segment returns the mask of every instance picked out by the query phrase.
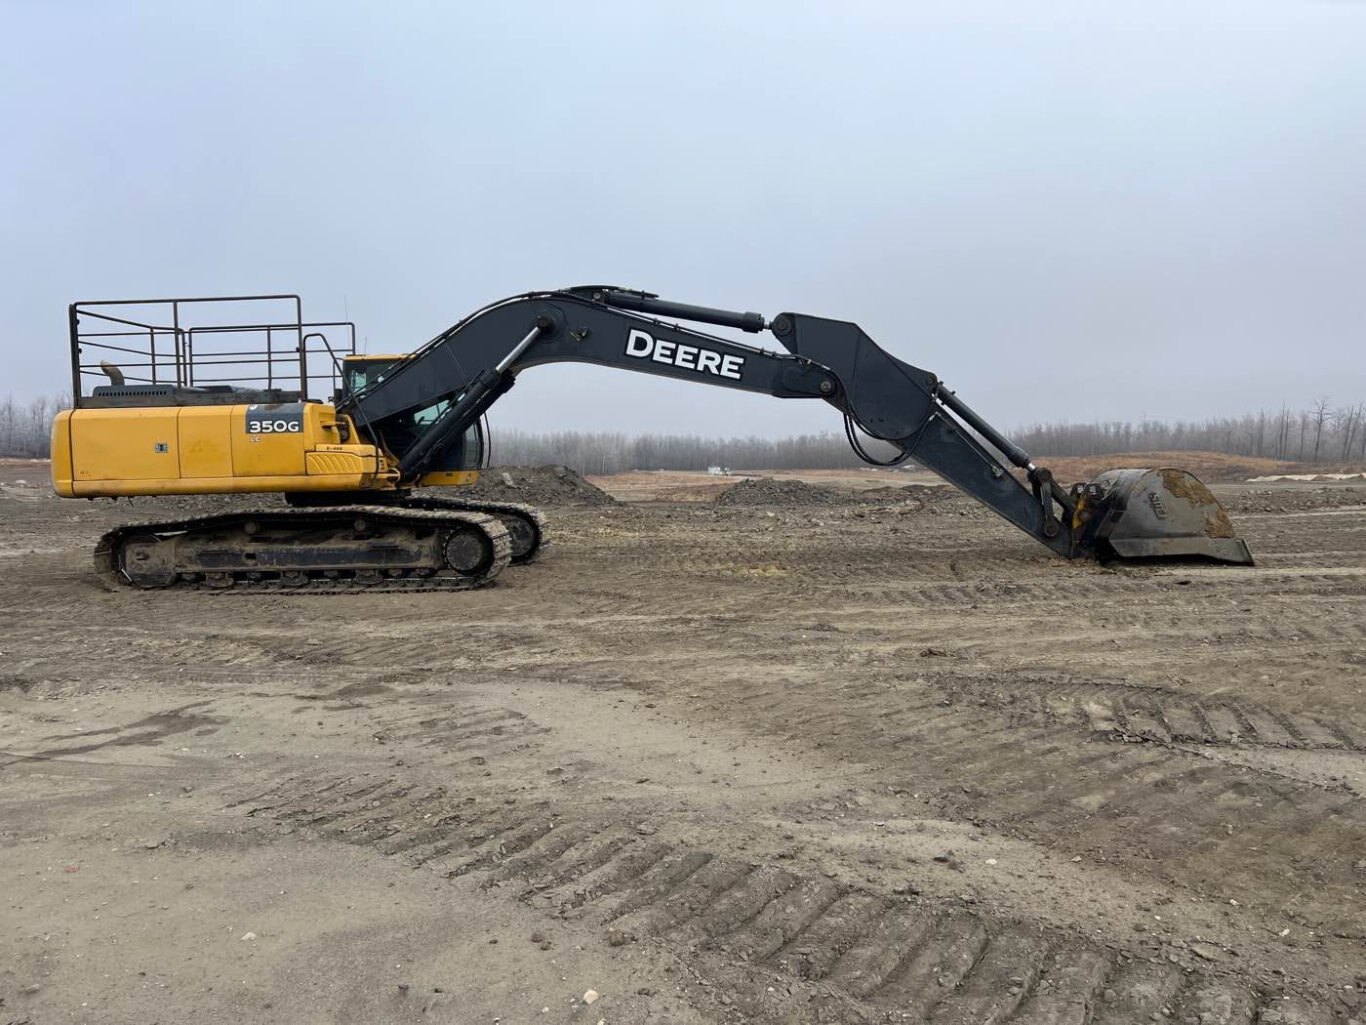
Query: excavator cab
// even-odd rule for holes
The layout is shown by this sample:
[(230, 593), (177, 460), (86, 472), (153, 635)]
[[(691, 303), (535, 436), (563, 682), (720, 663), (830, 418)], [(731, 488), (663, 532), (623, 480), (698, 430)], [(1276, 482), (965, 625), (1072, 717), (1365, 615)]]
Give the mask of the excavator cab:
[[(441, 455), (420, 479), (419, 483), (424, 486), (461, 485), (471, 481), (470, 471), (486, 467), (489, 453), (486, 420), (480, 419), (467, 429), (461, 438)], [(344, 357), (341, 366), (340, 384), (333, 401), (339, 405), (369, 388), (382, 385), (391, 367), (406, 357), (393, 354), (352, 354)], [(389, 451), (399, 459), (450, 408), (452, 398), (442, 398), (409, 414), (393, 418), (377, 431)]]

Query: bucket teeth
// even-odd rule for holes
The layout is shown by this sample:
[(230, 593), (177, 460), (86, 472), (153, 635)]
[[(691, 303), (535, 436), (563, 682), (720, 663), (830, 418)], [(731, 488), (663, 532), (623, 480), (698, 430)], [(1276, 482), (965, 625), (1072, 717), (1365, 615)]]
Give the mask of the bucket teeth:
[(1172, 468), (1120, 469), (1105, 472), (1081, 488), (1073, 525), (1085, 545), (1101, 558), (1156, 558), (1201, 557), (1234, 564), (1253, 565), (1253, 557), (1246, 543), (1237, 536), (1227, 512), (1205, 484), (1188, 471)]

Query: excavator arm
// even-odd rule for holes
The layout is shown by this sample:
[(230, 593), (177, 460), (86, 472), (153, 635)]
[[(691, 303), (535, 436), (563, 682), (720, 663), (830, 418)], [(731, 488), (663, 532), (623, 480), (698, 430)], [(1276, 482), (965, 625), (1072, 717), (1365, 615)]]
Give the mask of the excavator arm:
[[(772, 317), (670, 302), (648, 293), (604, 285), (524, 294), (488, 305), (445, 331), (397, 364), (379, 382), (342, 398), (339, 408), (380, 441), (386, 441), (386, 428), (444, 401), (444, 412), (396, 454), (404, 481), (415, 482), (512, 386), (519, 371), (548, 362), (582, 362), (786, 398), (823, 400), (842, 412), (849, 441), (861, 458), (877, 464), (861, 445), (860, 433), (890, 443), (898, 453), (883, 466), (911, 459), (931, 469), (1058, 554), (1069, 557), (1199, 555), (1230, 562), (1252, 563), (1246, 544), (1234, 537), (1223, 509), (1204, 485), (1183, 470), (1117, 470), (1069, 491), (944, 386), (934, 374), (888, 354), (855, 324), (789, 312)], [(785, 351), (773, 351), (706, 334), (673, 322), (678, 320), (729, 327), (750, 333), (769, 331)], [(1023, 471), (1023, 483), (1005, 464)]]

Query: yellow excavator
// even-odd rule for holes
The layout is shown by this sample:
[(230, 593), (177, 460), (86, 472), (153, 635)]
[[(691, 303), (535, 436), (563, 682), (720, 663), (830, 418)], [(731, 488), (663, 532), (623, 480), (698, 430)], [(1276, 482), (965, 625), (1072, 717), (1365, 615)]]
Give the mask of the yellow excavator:
[[(609, 286), (586, 286), (514, 295), (481, 308), (405, 356), (358, 355), (354, 323), (306, 321), (296, 295), (243, 296), (77, 302), (68, 308), (74, 407), (55, 418), (52, 431), (52, 484), (61, 497), (98, 498), (174, 495), (283, 495), (284, 501), (168, 521), (120, 527), (103, 536), (94, 552), (97, 570), (111, 582), (142, 588), (385, 590), (461, 589), (487, 583), (509, 564), (531, 562), (541, 550), (545, 523), (532, 507), (432, 495), (428, 487), (473, 484), (488, 455), (485, 413), (527, 368), (553, 362), (584, 362), (791, 399), (820, 399), (840, 412), (852, 450), (874, 466), (914, 462), (928, 467), (1063, 557), (1105, 559), (1192, 557), (1251, 565), (1252, 554), (1209, 489), (1180, 469), (1119, 469), (1066, 489), (930, 373), (888, 354), (853, 323), (793, 313), (764, 316), (662, 300), (654, 293)], [(773, 335), (783, 351), (764, 349), (686, 327), (680, 321)], [(879, 460), (865, 447), (868, 436), (890, 444), (892, 457)]]

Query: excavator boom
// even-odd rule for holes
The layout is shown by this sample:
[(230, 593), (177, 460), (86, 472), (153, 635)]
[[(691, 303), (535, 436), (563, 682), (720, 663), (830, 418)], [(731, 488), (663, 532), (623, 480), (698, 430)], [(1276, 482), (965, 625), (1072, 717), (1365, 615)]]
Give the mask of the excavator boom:
[[(401, 477), (414, 480), (442, 459), (447, 445), (464, 436), (526, 368), (553, 362), (583, 362), (787, 398), (823, 400), (841, 412), (851, 445), (862, 458), (877, 464), (859, 441), (863, 434), (891, 444), (898, 453), (885, 466), (915, 459), (1060, 555), (1068, 557), (1127, 558), (1194, 555), (1246, 565), (1253, 561), (1245, 542), (1234, 537), (1226, 513), (1202, 482), (1182, 470), (1114, 471), (1068, 490), (930, 373), (890, 355), (853, 323), (788, 312), (772, 317), (665, 301), (650, 293), (605, 286), (586, 286), (518, 296), (493, 304), (464, 319), (394, 366), (380, 383), (346, 396), (339, 408), (384, 437), (389, 423), (444, 400), (450, 404), (429, 429), (398, 454)], [(684, 327), (663, 317), (771, 334), (786, 351), (766, 350)]]

